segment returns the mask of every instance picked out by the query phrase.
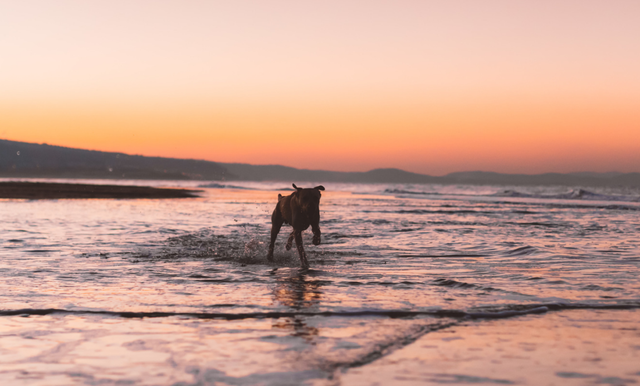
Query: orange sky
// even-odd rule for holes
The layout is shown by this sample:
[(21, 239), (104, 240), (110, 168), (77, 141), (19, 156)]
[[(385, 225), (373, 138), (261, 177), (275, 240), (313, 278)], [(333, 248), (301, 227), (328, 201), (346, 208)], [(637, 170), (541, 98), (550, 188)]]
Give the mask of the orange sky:
[(367, 170), (379, 167), (394, 167), (434, 175), (466, 170), (532, 173), (582, 171), (640, 171), (640, 30), (638, 1), (400, 1), (231, 1), (33, 1), (0, 3), (0, 138), (127, 153), (336, 170)]

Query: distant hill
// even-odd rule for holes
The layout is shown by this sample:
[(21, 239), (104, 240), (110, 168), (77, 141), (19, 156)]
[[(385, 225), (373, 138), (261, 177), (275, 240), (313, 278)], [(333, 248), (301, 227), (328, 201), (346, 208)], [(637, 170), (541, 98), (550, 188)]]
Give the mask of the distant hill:
[(148, 157), (118, 153), (86, 150), (39, 144), (0, 140), (0, 177), (32, 177), (55, 178), (146, 179), (164, 179), (168, 180), (185, 179), (219, 180), (235, 177), (228, 175), (227, 169), (215, 162), (187, 159), (179, 159), (156, 157)]
[(408, 172), (398, 169), (377, 169), (366, 172), (340, 172), (317, 170), (299, 169), (277, 165), (258, 165), (225, 163), (221, 163), (227, 169), (230, 174), (236, 176), (243, 180), (258, 181), (307, 181), (330, 182), (361, 183), (438, 183), (442, 178)]
[(115, 179), (206, 180), (219, 181), (223, 180), (306, 182), (384, 183), (424, 183), (490, 185), (550, 185), (573, 186), (621, 186), (640, 187), (640, 173), (604, 173), (582, 172), (564, 174), (550, 173), (533, 175), (517, 174), (505, 174), (481, 171), (452, 173), (441, 177), (413, 173), (397, 169), (377, 169), (366, 172), (341, 172), (301, 169), (277, 165), (255, 165), (236, 163), (220, 163), (202, 160), (149, 157), (110, 152), (104, 152), (5, 140), (0, 140), (0, 177), (83, 178)]

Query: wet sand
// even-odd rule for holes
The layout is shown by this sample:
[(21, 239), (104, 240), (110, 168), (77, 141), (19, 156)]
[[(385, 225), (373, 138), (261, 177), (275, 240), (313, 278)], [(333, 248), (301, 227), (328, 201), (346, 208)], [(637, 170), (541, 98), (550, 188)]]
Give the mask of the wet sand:
[(511, 385), (636, 385), (640, 380), (640, 344), (637, 325), (638, 310), (566, 310), (566, 311), (493, 320), (457, 320), (449, 318), (400, 319), (379, 317), (336, 317), (252, 318), (238, 320), (204, 319), (178, 316), (166, 318), (124, 318), (85, 314), (18, 315), (0, 318), (0, 333), (3, 344), (0, 350), (0, 379), (39, 385), (97, 384), (176, 385), (312, 385), (316, 386), (355, 385), (369, 386), (392, 385), (490, 384)]
[(83, 184), (52, 183), (30, 182), (0, 182), (0, 198), (11, 199), (147, 199), (180, 198), (198, 197), (195, 190), (177, 189), (157, 188), (141, 186), (105, 185)]
[(350, 369), (340, 376), (342, 384), (354, 385), (477, 384), (577, 385), (627, 385), (640, 383), (640, 333), (638, 329), (638, 310), (564, 310), (566, 311), (496, 320), (480, 320), (464, 322), (451, 328), (434, 331), (424, 335), (413, 343), (379, 360), (361, 367)]

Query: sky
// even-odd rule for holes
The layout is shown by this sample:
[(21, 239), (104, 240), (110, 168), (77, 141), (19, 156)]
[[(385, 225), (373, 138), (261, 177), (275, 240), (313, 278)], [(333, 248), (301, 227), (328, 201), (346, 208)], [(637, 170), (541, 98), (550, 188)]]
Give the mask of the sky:
[(598, 171), (640, 172), (640, 0), (484, 0), (396, 0), (251, 1), (157, 0), (0, 0), (0, 139), (145, 155), (344, 171), (361, 171), (391, 167), (432, 175), (475, 170), (515, 173)]

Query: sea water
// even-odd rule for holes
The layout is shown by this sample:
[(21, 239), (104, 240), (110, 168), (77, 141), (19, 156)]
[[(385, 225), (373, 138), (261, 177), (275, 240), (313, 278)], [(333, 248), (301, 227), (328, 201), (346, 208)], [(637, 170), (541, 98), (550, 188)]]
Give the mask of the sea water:
[[(284, 250), (289, 230), (284, 226), (277, 242), (274, 262), (266, 261), (271, 215), (279, 194), (290, 194), (290, 184), (246, 182), (120, 181), (116, 183), (200, 189), (200, 198), (155, 200), (0, 200), (0, 380), (2, 384), (65, 385), (216, 385), (529, 384), (533, 385), (640, 384), (640, 190), (628, 188), (365, 184), (322, 184), (321, 215), (322, 245), (312, 246), (310, 229), (303, 234), (311, 269), (302, 270), (296, 249)], [(311, 187), (323, 182), (296, 184)]]

